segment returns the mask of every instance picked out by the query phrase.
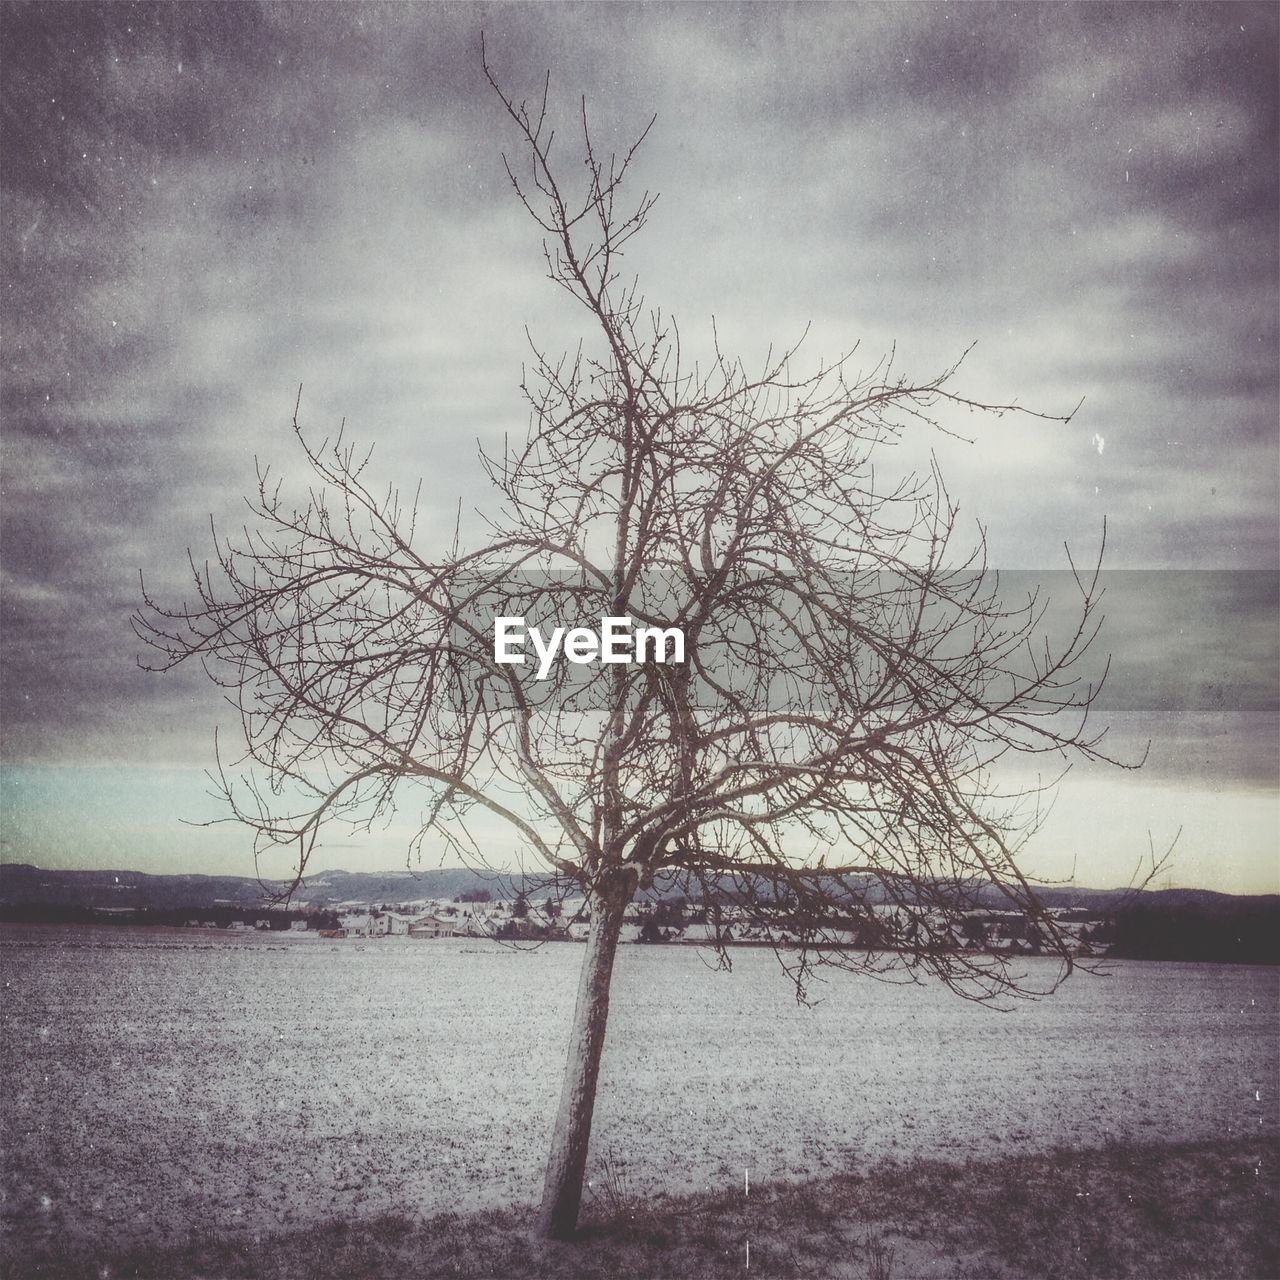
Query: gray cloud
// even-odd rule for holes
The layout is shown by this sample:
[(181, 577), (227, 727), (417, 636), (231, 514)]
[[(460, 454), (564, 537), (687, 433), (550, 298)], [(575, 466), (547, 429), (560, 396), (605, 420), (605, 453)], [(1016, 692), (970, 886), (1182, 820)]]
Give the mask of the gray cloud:
[[(204, 761), (212, 700), (197, 678), (153, 681), (136, 674), (127, 620), (141, 568), (162, 592), (182, 589), (184, 546), (205, 547), (208, 515), (238, 521), (257, 455), (291, 472), (287, 420), (300, 382), (307, 425), (321, 435), (345, 416), (389, 478), (428, 474), (433, 498), (425, 536), (440, 536), (456, 508), (486, 502), (473, 449), (524, 422), (517, 387), (526, 323), (551, 349), (574, 344), (578, 318), (541, 278), (536, 232), (513, 205), (498, 155), (513, 139), (476, 65), (479, 30), (509, 81), (535, 93), (550, 66), (566, 155), (579, 91), (603, 140), (628, 140), (654, 110), (660, 115), (636, 179), (665, 193), (629, 260), (655, 303), (676, 311), (696, 346), (713, 312), (728, 343), (754, 354), (813, 325), (808, 349), (826, 357), (861, 338), (870, 363), (895, 340), (902, 366), (928, 377), (978, 340), (960, 378), (965, 391), (1061, 411), (1088, 397), (1071, 427), (1022, 419), (983, 424), (972, 447), (931, 438), (906, 442), (886, 467), (918, 465), (936, 447), (966, 519), (983, 519), (997, 564), (1061, 566), (1063, 538), (1088, 545), (1108, 517), (1110, 564), (1126, 568), (1276, 568), (1277, 469), (1277, 12), (1269, 5), (662, 6), (44, 5), (4, 7), (4, 414), (7, 475), (3, 513), (6, 722), (11, 756), (44, 761), (155, 752)], [(1179, 579), (1157, 577), (1146, 619), (1113, 642), (1140, 689), (1175, 691), (1241, 635), (1228, 609), (1193, 609), (1176, 644), (1151, 619), (1177, 617)], [(1274, 773), (1265, 714), (1249, 701), (1250, 730), (1222, 735), (1221, 723), (1181, 718), (1168, 771), (1264, 784)], [(1274, 588), (1260, 578), (1251, 618), (1274, 618)], [(1222, 672), (1223, 687), (1253, 688), (1240, 662)]]

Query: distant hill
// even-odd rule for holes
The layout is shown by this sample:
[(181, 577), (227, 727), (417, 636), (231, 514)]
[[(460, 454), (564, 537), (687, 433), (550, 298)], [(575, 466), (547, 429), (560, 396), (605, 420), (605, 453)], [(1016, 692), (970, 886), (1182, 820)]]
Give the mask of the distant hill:
[[(127, 870), (52, 870), (19, 863), (0, 864), (0, 905), (42, 904), (81, 907), (151, 908), (233, 906), (259, 906), (287, 891), (288, 881), (261, 881), (253, 877), (145, 873)], [(544, 891), (551, 882), (546, 877), (483, 874), (463, 867), (379, 872), (322, 871), (305, 877), (290, 901), (320, 910), (344, 902), (385, 903), (451, 898), (486, 889), (494, 900), (513, 899), (521, 890), (533, 894)], [(1276, 895), (1246, 898), (1199, 889), (1169, 889), (1133, 894), (1128, 890), (1051, 887), (1040, 890), (1041, 900), (1049, 907), (1081, 908), (1101, 915), (1137, 903), (1168, 909), (1193, 907), (1209, 912), (1234, 909), (1250, 902), (1260, 908), (1275, 908), (1280, 901)], [(994, 890), (978, 895), (984, 905), (999, 909), (1004, 899)]]
[[(1047, 887), (1038, 890), (1037, 895), (1047, 907), (1078, 908), (1107, 912), (1114, 910), (1119, 904), (1141, 902), (1170, 907), (1196, 906), (1212, 909), (1215, 905), (1248, 902), (1275, 905), (1280, 904), (1280, 895), (1233, 895), (1205, 889), (1181, 888), (1135, 891), (1124, 889), (1096, 889), (1065, 887)], [(996, 890), (986, 890), (982, 896), (989, 905), (998, 905), (1001, 897)]]
[[(151, 874), (127, 870), (48, 870), (25, 864), (0, 864), (0, 905), (38, 904), (98, 908), (145, 908), (235, 906), (259, 906), (286, 893), (291, 883), (246, 877), (187, 874)], [(463, 868), (373, 873), (326, 870), (304, 878), (289, 899), (319, 910), (342, 902), (389, 903), (454, 897), (468, 891), (488, 890), (493, 900), (514, 898), (522, 886), (517, 877), (485, 875)]]

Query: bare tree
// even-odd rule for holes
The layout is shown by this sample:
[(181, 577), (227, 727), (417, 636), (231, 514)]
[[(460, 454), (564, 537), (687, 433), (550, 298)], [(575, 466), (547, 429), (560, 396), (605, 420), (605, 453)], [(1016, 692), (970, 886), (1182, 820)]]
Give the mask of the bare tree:
[[(1042, 948), (1071, 968), (1070, 946), (1016, 860), (1038, 817), (1041, 788), (1002, 793), (992, 769), (1007, 754), (1102, 757), (1087, 716), (1098, 690), (1081, 665), (1100, 624), (1098, 570), (1072, 574), (1074, 624), (1056, 646), (1039, 638), (1044, 601), (1003, 602), (982, 543), (956, 551), (957, 510), (937, 469), (883, 486), (875, 462), (905, 431), (943, 430), (936, 416), (949, 405), (992, 415), (1026, 410), (968, 399), (952, 389), (954, 366), (923, 382), (900, 376), (891, 357), (859, 370), (854, 355), (801, 372), (798, 346), (769, 356), (754, 373), (715, 346), (701, 363), (689, 359), (676, 326), (619, 273), (622, 249), (645, 225), (654, 196), (622, 203), (635, 152), (598, 153), (582, 106), (580, 155), (563, 167), (553, 149), (545, 89), (532, 105), (507, 95), (484, 67), (520, 139), (520, 162), (507, 164), (515, 194), (542, 232), (547, 275), (582, 307), (591, 331), (578, 351), (555, 358), (536, 349), (521, 385), (532, 412), (524, 442), (482, 461), (502, 500), (485, 546), (421, 550), (414, 535), (417, 503), (367, 480), (367, 459), (341, 437), (315, 445), (293, 424), (315, 481), (304, 502), (292, 504), (269, 474), (259, 473), (254, 526), (193, 566), (195, 603), (167, 609), (145, 594), (137, 628), (164, 668), (198, 658), (239, 708), (247, 750), (234, 768), (217, 766), (231, 817), (252, 827), (263, 847), (293, 846), (299, 877), (328, 822), (369, 826), (390, 813), (410, 783), (426, 805), (410, 855), (431, 839), (470, 863), (484, 859), (473, 818), (504, 820), (521, 855), (586, 895), (591, 921), (538, 1226), (563, 1239), (577, 1223), (616, 947), (627, 904), (660, 879), (703, 901), (718, 926), (744, 918), (774, 941), (800, 992), (817, 964), (907, 980), (930, 974), (971, 998), (988, 1000), (1025, 990), (1006, 960), (956, 945), (959, 914), (995, 892), (1033, 923)], [(550, 672), (495, 661), (494, 619), (571, 624), (613, 618), (684, 635), (684, 662), (559, 663)]]

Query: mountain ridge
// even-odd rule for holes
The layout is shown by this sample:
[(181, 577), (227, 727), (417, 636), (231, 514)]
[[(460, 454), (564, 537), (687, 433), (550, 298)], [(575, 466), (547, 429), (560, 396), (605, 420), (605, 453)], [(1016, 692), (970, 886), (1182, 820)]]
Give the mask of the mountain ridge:
[[(0, 863), (0, 906), (33, 904), (105, 908), (207, 907), (216, 905), (257, 906), (280, 897), (290, 887), (290, 880), (198, 873), (150, 873), (127, 869), (47, 869), (25, 863)], [(326, 869), (305, 877), (289, 896), (290, 903), (320, 909), (347, 902), (388, 903), (454, 898), (464, 893), (487, 890), (494, 900), (510, 900), (519, 893), (545, 892), (554, 882), (545, 875), (485, 872), (459, 867), (369, 872)], [(1126, 902), (1208, 906), (1251, 903), (1280, 903), (1280, 894), (1238, 895), (1205, 889), (1183, 888), (1132, 890), (1053, 885), (1042, 888), (1038, 894), (1046, 906), (1088, 908), (1102, 912)], [(999, 906), (999, 894), (991, 895), (989, 905)], [(672, 896), (673, 889), (652, 896)]]

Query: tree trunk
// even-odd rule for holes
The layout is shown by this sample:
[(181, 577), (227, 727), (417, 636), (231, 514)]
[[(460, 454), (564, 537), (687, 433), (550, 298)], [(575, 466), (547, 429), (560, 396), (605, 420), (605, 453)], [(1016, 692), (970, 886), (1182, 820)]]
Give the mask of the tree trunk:
[(630, 895), (614, 890), (593, 898), (592, 918), (581, 974), (561, 1100), (553, 1135), (536, 1230), (541, 1237), (564, 1240), (571, 1238), (577, 1226), (595, 1099), (598, 1073), (607, 1024), (611, 976), (623, 917)]

